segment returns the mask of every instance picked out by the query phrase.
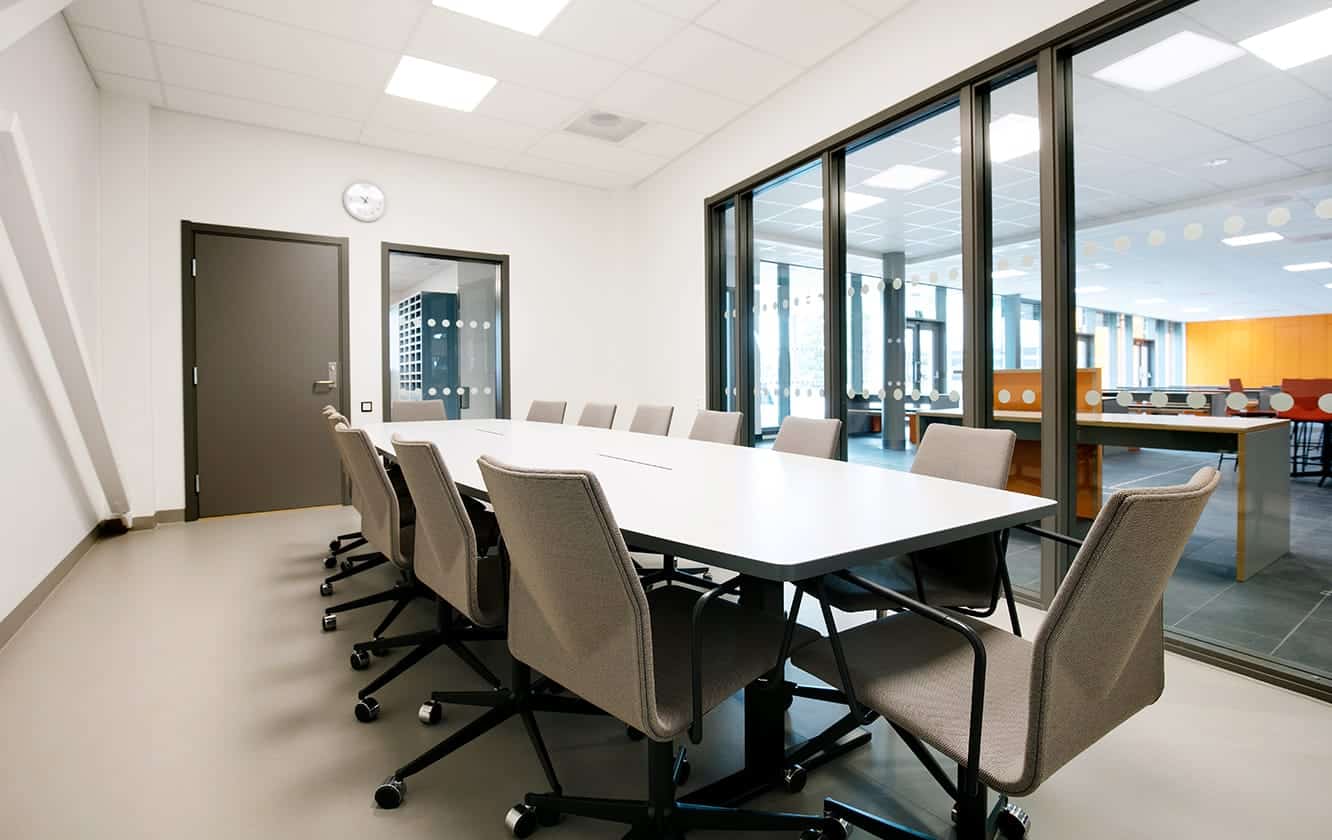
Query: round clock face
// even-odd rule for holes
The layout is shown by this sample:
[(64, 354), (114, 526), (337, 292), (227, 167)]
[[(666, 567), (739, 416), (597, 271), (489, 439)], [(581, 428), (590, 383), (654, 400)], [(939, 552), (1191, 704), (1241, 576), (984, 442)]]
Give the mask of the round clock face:
[(372, 222), (378, 219), (383, 215), (385, 208), (385, 199), (384, 192), (376, 185), (362, 182), (353, 184), (347, 187), (343, 195), (343, 202), (345, 210), (354, 218), (363, 222)]

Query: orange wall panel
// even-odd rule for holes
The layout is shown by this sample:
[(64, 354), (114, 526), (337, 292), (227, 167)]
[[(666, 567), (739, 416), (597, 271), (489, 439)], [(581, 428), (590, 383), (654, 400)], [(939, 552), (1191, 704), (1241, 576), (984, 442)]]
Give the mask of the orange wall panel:
[(1282, 378), (1317, 378), (1332, 377), (1332, 314), (1227, 321), (1195, 322), (1186, 324), (1186, 385), (1225, 385), (1231, 377), (1240, 378), (1247, 387), (1279, 385)]

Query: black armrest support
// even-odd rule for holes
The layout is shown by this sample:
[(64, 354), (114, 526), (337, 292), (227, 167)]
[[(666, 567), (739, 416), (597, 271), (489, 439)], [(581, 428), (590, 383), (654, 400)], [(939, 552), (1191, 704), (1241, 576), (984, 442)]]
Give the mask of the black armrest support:
[(691, 632), (691, 677), (692, 699), (692, 720), (689, 731), (690, 740), (694, 745), (701, 743), (703, 735), (702, 680), (702, 617), (709, 604), (720, 596), (738, 591), (743, 581), (740, 575), (711, 589), (700, 597), (695, 604), (692, 615)]
[(1020, 530), (1033, 534), (1044, 539), (1049, 539), (1076, 548), (1081, 548), (1084, 542), (1072, 537), (1047, 530), (1033, 525), (1017, 525), (1016, 527)]

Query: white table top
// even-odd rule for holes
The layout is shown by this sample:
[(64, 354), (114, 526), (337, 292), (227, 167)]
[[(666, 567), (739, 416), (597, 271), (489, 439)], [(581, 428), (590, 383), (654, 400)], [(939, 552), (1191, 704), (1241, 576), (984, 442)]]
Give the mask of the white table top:
[(483, 454), (517, 467), (583, 469), (597, 474), (626, 541), (648, 551), (661, 551), (770, 580), (793, 581), (839, 570), (861, 562), (916, 550), (1040, 519), (1057, 509), (1053, 500), (880, 468), (744, 447), (566, 425), (500, 420), (371, 423), (363, 426), (379, 449), (392, 455), (392, 436), (436, 443), (462, 493), (486, 497), (476, 460)]
[[(1256, 418), (1233, 416), (1215, 416), (1205, 415), (1078, 412), (1077, 419), (1078, 425), (1231, 434), (1239, 434), (1287, 425), (1289, 421), (1278, 418)], [(1041, 412), (1033, 411), (995, 410), (994, 417), (999, 420), (1014, 422), (1040, 422)], [(924, 416), (943, 419), (960, 419), (962, 415), (961, 409), (939, 409), (919, 412)]]

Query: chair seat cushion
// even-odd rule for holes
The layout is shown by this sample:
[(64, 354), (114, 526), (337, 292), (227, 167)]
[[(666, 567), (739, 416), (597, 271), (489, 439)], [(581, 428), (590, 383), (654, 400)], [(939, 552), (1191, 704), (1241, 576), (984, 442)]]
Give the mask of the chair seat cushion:
[[(862, 704), (904, 728), (957, 763), (965, 763), (968, 743), (973, 656), (970, 645), (956, 632), (909, 613), (900, 613), (840, 633), (855, 693)], [(1027, 758), (1031, 683), (1034, 653), (1031, 643), (981, 621), (962, 618), (978, 632), (985, 646), (987, 663), (979, 775), (988, 786), (1005, 793), (1024, 793), (1029, 773)], [(826, 639), (801, 649), (793, 657), (794, 665), (840, 689), (842, 685), (830, 643)]]
[[(703, 709), (705, 713), (775, 667), (786, 622), (783, 616), (766, 614), (717, 598), (706, 609), (701, 627), (704, 639), (702, 677)], [(658, 732), (647, 734), (657, 740), (667, 740), (687, 730), (692, 720), (691, 640), (693, 609), (701, 593), (684, 586), (672, 585), (651, 590), (647, 594), (651, 618)], [(793, 640), (792, 651), (816, 641), (819, 634), (798, 624)]]
[[(852, 568), (851, 572), (891, 590), (917, 598), (917, 587), (912, 557), (918, 566), (926, 602), (936, 606), (988, 609), (994, 596), (995, 558), (991, 536), (981, 536), (956, 542), (907, 557), (899, 556)], [(854, 612), (897, 608), (895, 604), (837, 576), (826, 576), (824, 580), (824, 588), (829, 605), (846, 612)], [(812, 592), (812, 587), (807, 586), (805, 591)]]

